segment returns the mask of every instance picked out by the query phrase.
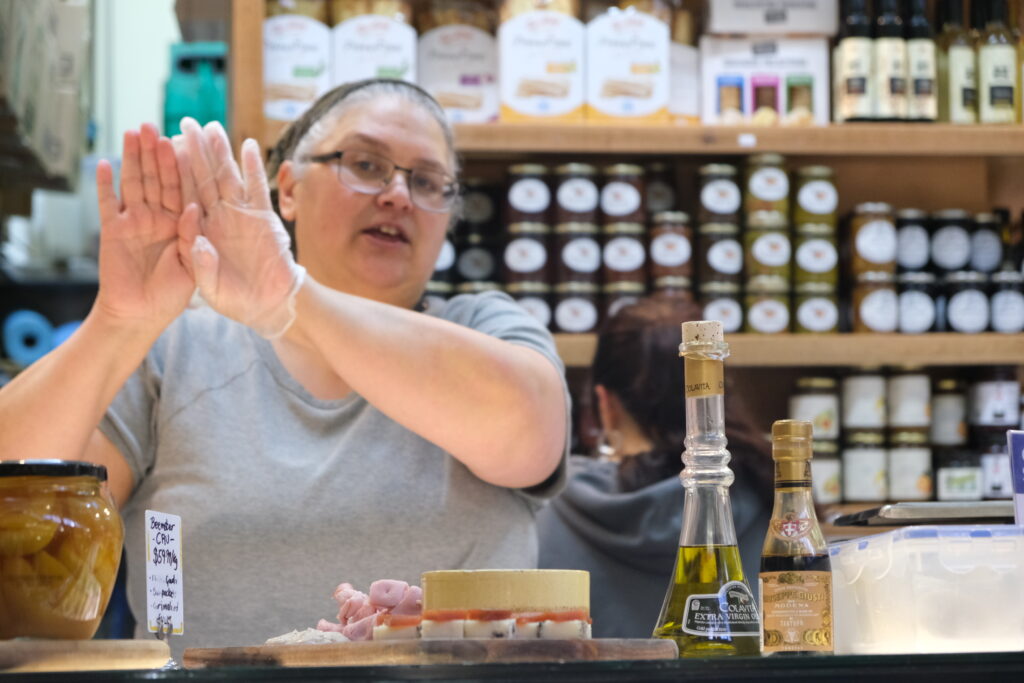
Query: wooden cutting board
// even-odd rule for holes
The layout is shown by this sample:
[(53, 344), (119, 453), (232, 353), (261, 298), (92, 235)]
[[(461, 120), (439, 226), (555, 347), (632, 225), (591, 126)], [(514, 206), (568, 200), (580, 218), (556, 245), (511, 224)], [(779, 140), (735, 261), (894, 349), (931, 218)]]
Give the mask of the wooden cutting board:
[(223, 648), (189, 648), (184, 651), (184, 667), (199, 668), (234, 666), (275, 666), (294, 667), (317, 666), (364, 666), (587, 661), (676, 659), (679, 650), (673, 641), (660, 639), (524, 640), (479, 639), (449, 640), (368, 641), (314, 645), (283, 645)]
[(166, 643), (155, 640), (16, 640), (0, 641), (0, 673), (105, 670), (132, 670), (162, 668), (170, 659), (170, 650)]

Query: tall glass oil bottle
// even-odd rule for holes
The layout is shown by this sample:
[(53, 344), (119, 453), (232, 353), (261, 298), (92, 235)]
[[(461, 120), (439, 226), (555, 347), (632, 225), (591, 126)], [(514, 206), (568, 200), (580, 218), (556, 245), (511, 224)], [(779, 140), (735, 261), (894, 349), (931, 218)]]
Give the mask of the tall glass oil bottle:
[(724, 432), (724, 360), (728, 354), (721, 323), (716, 321), (696, 321), (683, 324), (683, 341), (679, 352), (684, 359), (686, 419), (687, 433), (683, 455), (684, 469), (680, 476), (685, 491), (682, 529), (678, 554), (672, 577), (653, 636), (676, 641), (681, 657), (755, 655), (759, 653), (760, 623), (754, 599), (742, 569), (728, 491), (734, 476), (728, 465), (730, 457)]
[(875, 35), (873, 45), (873, 70), (875, 106), (875, 118), (882, 120), (905, 120), (908, 114), (908, 95), (907, 91), (908, 73), (907, 44), (904, 34), (904, 23), (900, 13), (898, 0), (878, 0), (879, 11), (875, 23)]
[(907, 29), (908, 79), (908, 119), (916, 121), (935, 122), (938, 116), (937, 83), (937, 67), (935, 34), (927, 13), (927, 0), (911, 0), (911, 14)]
[(837, 122), (870, 120), (874, 115), (874, 103), (872, 69), (873, 57), (873, 43), (871, 35), (871, 22), (867, 12), (867, 0), (844, 0), (838, 39), (834, 53), (834, 96)]
[(1017, 48), (1011, 32), (1007, 24), (1007, 7), (1006, 0), (991, 0), (991, 10), (979, 39), (978, 48), (979, 116), (980, 123), (1013, 123), (1016, 119), (1016, 100), (1018, 96), (1018, 73)]
[(832, 578), (828, 548), (817, 519), (812, 498), (810, 461), (812, 456), (812, 425), (809, 421), (781, 420), (773, 424), (772, 432), (775, 467), (775, 492), (773, 513), (763, 547), (759, 577), (761, 614), (763, 621), (762, 654), (824, 654), (833, 652)]
[(964, 24), (962, 0), (943, 0), (942, 9), (941, 32), (939, 36), (938, 65), (939, 86), (938, 90), (939, 120), (956, 124), (977, 124), (977, 64), (974, 44)]

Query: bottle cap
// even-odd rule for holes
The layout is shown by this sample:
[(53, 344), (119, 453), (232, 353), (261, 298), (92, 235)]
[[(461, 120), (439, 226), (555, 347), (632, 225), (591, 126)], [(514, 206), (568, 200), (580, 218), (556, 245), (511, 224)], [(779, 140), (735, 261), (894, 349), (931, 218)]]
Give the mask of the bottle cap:
[(682, 323), (682, 339), (684, 344), (701, 343), (708, 343), (723, 342), (724, 338), (723, 327), (721, 321), (690, 321)]
[(773, 423), (772, 430), (772, 440), (782, 438), (797, 438), (811, 440), (813, 432), (813, 427), (811, 421), (785, 419), (787, 420), (778, 420)]

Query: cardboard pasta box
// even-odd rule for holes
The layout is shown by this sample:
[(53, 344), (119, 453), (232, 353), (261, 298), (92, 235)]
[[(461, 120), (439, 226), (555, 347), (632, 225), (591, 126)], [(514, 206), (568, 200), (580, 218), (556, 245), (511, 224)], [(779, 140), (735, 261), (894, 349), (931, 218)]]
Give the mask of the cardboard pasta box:
[(708, 0), (708, 32), (714, 34), (795, 34), (832, 36), (837, 32), (839, 11), (838, 0)]

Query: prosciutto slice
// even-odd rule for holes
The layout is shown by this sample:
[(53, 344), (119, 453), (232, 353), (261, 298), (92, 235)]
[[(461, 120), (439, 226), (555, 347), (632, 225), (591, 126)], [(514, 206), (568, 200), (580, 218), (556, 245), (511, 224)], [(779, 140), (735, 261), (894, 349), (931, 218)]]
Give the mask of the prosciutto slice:
[(422, 612), (422, 589), (417, 586), (411, 586), (404, 581), (383, 579), (373, 582), (370, 587), (369, 595), (358, 590), (349, 583), (340, 583), (332, 594), (339, 607), (336, 623), (321, 619), (317, 626), (317, 630), (341, 633), (351, 640), (370, 640), (373, 636), (373, 627), (383, 622), (385, 615), (392, 614), (399, 616), (419, 616)]

